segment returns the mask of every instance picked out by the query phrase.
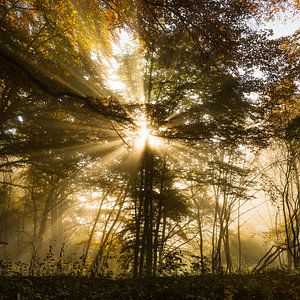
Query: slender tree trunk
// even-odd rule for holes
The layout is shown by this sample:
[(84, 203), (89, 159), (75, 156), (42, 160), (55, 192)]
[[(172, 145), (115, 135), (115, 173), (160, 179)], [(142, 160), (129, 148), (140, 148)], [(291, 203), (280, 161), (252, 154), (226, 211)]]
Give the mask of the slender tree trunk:
[(159, 249), (159, 266), (161, 269), (163, 262), (164, 250), (164, 246), (166, 237), (166, 233), (167, 217), (166, 210), (163, 206), (162, 215), (162, 231), (160, 244)]
[(237, 221), (237, 230), (238, 246), (238, 270), (241, 271), (242, 267), (242, 255), (241, 240), (240, 223), (240, 197), (238, 200), (238, 212)]
[(85, 249), (83, 259), (84, 264), (85, 264), (89, 253), (90, 247), (95, 231), (99, 218), (101, 213), (102, 207), (104, 202), (111, 190), (111, 186), (102, 197), (100, 201), (96, 217), (95, 217), (93, 225), (91, 230), (89, 236)]
[(34, 184), (32, 181), (31, 186), (30, 195), (32, 203), (33, 203), (33, 231), (32, 248), (33, 254), (35, 254), (37, 249), (36, 250), (37, 244), (37, 232), (38, 214), (38, 210), (36, 200), (36, 196), (34, 190)]
[(119, 219), (124, 203), (127, 193), (128, 192), (125, 192), (124, 199), (120, 204), (120, 206), (117, 212), (117, 214), (112, 224), (107, 232), (106, 231), (110, 220), (115, 208), (119, 203), (122, 193), (123, 192), (121, 192), (114, 207), (111, 211), (105, 223), (105, 226), (103, 231), (99, 249), (96, 256), (95, 255), (94, 263), (94, 267), (99, 267), (102, 265), (104, 252), (106, 246), (109, 238), (111, 237), (111, 234), (116, 225), (119, 220)]
[(201, 274), (205, 274), (206, 271), (205, 266), (204, 251), (203, 247), (204, 247), (203, 235), (202, 222), (202, 217), (200, 213), (200, 209), (201, 208), (197, 207), (197, 212), (198, 224), (199, 240), (199, 249), (201, 269)]
[(46, 230), (48, 216), (50, 209), (54, 192), (52, 188), (46, 199), (46, 201), (43, 210), (40, 223), (38, 237), (37, 249), (38, 251), (42, 251), (44, 239), (44, 235)]
[(146, 277), (152, 277), (153, 255), (153, 201), (152, 197), (153, 183), (153, 155), (148, 145), (146, 145), (145, 156), (146, 162), (145, 167), (146, 171), (145, 184), (145, 192), (146, 190), (145, 199), (145, 231), (146, 253), (146, 264), (145, 273)]
[(50, 212), (51, 220), (51, 242), (52, 248), (54, 253), (58, 251), (60, 251), (62, 243), (62, 212), (61, 201), (62, 201), (59, 196), (59, 198), (55, 197), (53, 204), (53, 206)]
[(162, 174), (160, 180), (160, 191), (159, 196), (158, 209), (156, 221), (156, 226), (154, 236), (153, 255), (153, 276), (157, 276), (158, 258), (158, 250), (159, 236), (160, 226), (161, 222), (163, 205), (164, 190), (164, 186), (166, 167), (166, 161), (164, 157), (162, 168)]
[(141, 177), (140, 188), (139, 195), (140, 193), (140, 198), (138, 199), (137, 195), (138, 193), (136, 189), (136, 179), (134, 175), (133, 185), (135, 190), (134, 200), (135, 218), (135, 234), (134, 249), (134, 253), (133, 274), (133, 278), (137, 278), (139, 277), (139, 273), (140, 243), (140, 237), (141, 221), (141, 217), (143, 201), (143, 168), (141, 171)]
[[(145, 187), (145, 182), (147, 175), (146, 176), (145, 161), (145, 156), (144, 156), (142, 165), (141, 174), (141, 188), (139, 214), (140, 218), (139, 220), (143, 230), (141, 234), (138, 236), (142, 238), (136, 241), (140, 244), (138, 248), (140, 248), (139, 265), (138, 277), (143, 277), (145, 251), (145, 247), (146, 235), (145, 230), (146, 232), (146, 227), (145, 223), (146, 217), (145, 213), (147, 212), (145, 197), (146, 192)], [(140, 234), (140, 229), (139, 227), (138, 231)]]

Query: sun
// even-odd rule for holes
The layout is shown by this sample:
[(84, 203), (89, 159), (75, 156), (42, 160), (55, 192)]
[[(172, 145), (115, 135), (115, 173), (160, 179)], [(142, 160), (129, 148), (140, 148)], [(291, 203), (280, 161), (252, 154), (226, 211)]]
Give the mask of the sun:
[(139, 124), (138, 129), (135, 136), (134, 144), (135, 148), (139, 149), (143, 149), (148, 145), (149, 147), (157, 149), (163, 145), (163, 143), (162, 139), (153, 135), (151, 128), (150, 129), (147, 125), (147, 121), (143, 120), (139, 122)]
[[(134, 131), (125, 129), (124, 133), (125, 141), (121, 138), (127, 148), (133, 148), (141, 152), (147, 147), (154, 149), (160, 148), (163, 144), (163, 139), (155, 135), (155, 131), (149, 124), (145, 107), (146, 101), (144, 86), (144, 78), (145, 62), (142, 44), (136, 36), (127, 28), (123, 28), (115, 30), (114, 38), (111, 39), (111, 46), (112, 50), (110, 55), (106, 55), (99, 50), (91, 50), (91, 59), (96, 62), (98, 61), (101, 66), (102, 78), (107, 89), (121, 99), (122, 103), (139, 106), (132, 113), (132, 118), (136, 125)], [(122, 63), (124, 59), (128, 59), (128, 57), (134, 57), (134, 62), (125, 73), (120, 71), (124, 67)], [(135, 83), (131, 83), (134, 77)]]
[(150, 133), (146, 123), (146, 121), (140, 121), (139, 124), (140, 122), (138, 129), (136, 133), (136, 137), (134, 143), (136, 148), (140, 149), (144, 148), (149, 137)]

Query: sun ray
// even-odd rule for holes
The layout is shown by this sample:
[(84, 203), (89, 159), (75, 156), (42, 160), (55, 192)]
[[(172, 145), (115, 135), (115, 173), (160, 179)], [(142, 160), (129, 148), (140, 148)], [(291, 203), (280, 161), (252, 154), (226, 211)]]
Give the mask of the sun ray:
[(48, 129), (55, 129), (59, 130), (59, 129), (72, 131), (73, 132), (82, 132), (91, 133), (100, 132), (104, 134), (103, 137), (108, 138), (111, 136), (111, 138), (116, 138), (117, 135), (113, 135), (114, 131), (111, 126), (107, 124), (107, 120), (106, 122), (102, 124), (88, 125), (89, 122), (85, 123), (77, 118), (76, 119), (71, 116), (66, 120), (61, 120), (49, 118), (41, 117), (35, 117), (34, 115), (34, 119), (39, 123), (42, 124), (43, 128)]
[[(62, 144), (55, 146), (51, 145), (51, 148), (45, 145), (43, 149), (34, 149), (32, 146), (27, 152), (33, 157), (49, 158), (55, 155), (58, 157), (60, 156), (66, 161), (74, 159), (74, 155), (84, 154), (85, 155), (91, 155), (102, 156), (112, 152), (113, 149), (120, 148), (125, 148), (122, 142), (119, 138), (118, 140), (112, 141), (105, 143), (106, 142), (87, 143), (78, 145), (66, 146)], [(27, 150), (24, 148), (23, 152)]]
[(128, 150), (124, 147), (120, 147), (110, 152), (105, 155), (101, 156), (101, 158), (103, 162), (106, 166), (106, 167), (110, 167), (113, 163), (117, 163), (117, 161), (121, 161), (126, 157), (124, 156), (128, 156)]

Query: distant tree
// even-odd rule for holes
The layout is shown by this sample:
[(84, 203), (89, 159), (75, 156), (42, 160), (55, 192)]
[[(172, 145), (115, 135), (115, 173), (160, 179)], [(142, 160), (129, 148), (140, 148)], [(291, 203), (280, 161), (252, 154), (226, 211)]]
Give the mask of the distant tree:
[[(276, 135), (273, 142), (273, 146), (271, 148), (273, 155), (269, 157), (270, 162), (270, 166), (263, 174), (263, 181), (265, 185), (265, 189), (271, 201), (278, 209), (278, 229), (283, 223), (284, 231), (284, 240), (279, 239), (277, 246), (282, 248), (282, 250), (286, 250), (289, 267), (297, 268), (299, 264), (299, 253), (298, 253), (300, 225), (298, 220), (299, 210), (299, 167), (300, 148), (299, 145), (299, 100), (298, 91), (293, 80), (286, 78), (281, 82), (277, 83), (274, 97), (275, 101), (269, 120), (272, 126), (276, 127)], [(282, 236), (279, 230), (277, 235)], [(278, 255), (283, 251), (278, 251)]]

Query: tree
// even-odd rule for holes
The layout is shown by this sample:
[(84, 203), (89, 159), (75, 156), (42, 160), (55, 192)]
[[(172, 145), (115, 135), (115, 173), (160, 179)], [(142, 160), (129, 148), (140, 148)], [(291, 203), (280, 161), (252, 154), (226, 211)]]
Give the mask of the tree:
[(270, 159), (270, 166), (268, 170), (263, 173), (263, 178), (267, 192), (272, 202), (279, 210), (278, 227), (283, 224), (284, 233), (277, 232), (278, 236), (283, 235), (285, 240), (278, 239), (277, 243), (277, 248), (281, 250), (277, 252), (276, 257), (284, 251), (287, 253), (287, 263), (289, 268), (297, 268), (299, 264), (299, 255), (298, 251), (299, 237), (299, 223), (298, 217), (299, 213), (298, 209), (299, 203), (299, 125), (298, 92), (293, 79), (288, 77), (277, 83), (274, 98), (276, 101), (271, 112), (269, 120), (273, 126), (276, 124), (277, 129), (275, 138), (273, 142), (276, 146), (272, 151), (274, 155)]
[[(248, 21), (258, 15), (262, 6), (260, 1), (175, 1), (100, 1), (88, 0), (84, 8), (78, 1), (53, 3), (48, 1), (8, 1), (1, 5), (0, 19), (1, 59), (4, 69), (1, 79), (1, 157), (6, 160), (1, 165), (3, 170), (8, 166), (27, 167), (27, 191), (25, 199), (33, 204), (31, 213), (34, 217), (33, 243), (41, 240), (50, 218), (53, 225), (53, 239), (61, 241), (61, 233), (58, 228), (75, 185), (83, 191), (95, 188), (115, 199), (115, 209), (104, 213), (102, 203), (107, 197), (99, 198), (98, 208), (90, 227), (82, 226), (88, 231), (83, 253), (85, 263), (94, 249), (93, 266), (96, 271), (104, 266), (105, 254), (113, 243), (119, 223), (125, 228), (118, 236), (125, 238), (124, 247), (132, 258), (131, 270), (134, 277), (156, 276), (168, 255), (177, 248), (169, 241), (176, 236), (185, 243), (190, 239), (184, 229), (190, 222), (187, 197), (176, 185), (188, 175), (192, 181), (199, 180), (199, 172), (207, 171), (211, 177), (202, 182), (205, 191), (209, 184), (215, 188), (216, 212), (213, 242), (213, 262), (217, 265), (214, 270), (221, 268), (221, 242), (225, 251), (228, 271), (232, 270), (229, 240), (230, 215), (237, 200), (246, 196), (245, 188), (239, 185), (246, 171), (223, 160), (239, 145), (265, 146), (272, 131), (260, 125), (271, 102), (266, 96), (275, 85), (278, 61), (287, 59), (278, 41), (269, 41), (265, 33), (259, 33), (250, 28)], [(116, 39), (124, 32), (138, 38), (140, 42), (134, 50), (116, 55)], [(202, 231), (203, 227), (202, 208), (193, 197), (197, 216), (202, 266), (204, 260)], [(183, 172), (176, 167), (178, 159), (176, 149), (192, 149), (195, 153), (185, 163)], [(122, 221), (122, 206), (130, 200), (132, 220)], [(102, 216), (106, 216), (97, 250), (92, 247)], [(99, 181), (83, 180), (84, 177), (94, 176), (89, 164), (101, 169)], [(261, 69), (266, 77), (263, 81), (255, 76), (255, 68)], [(202, 156), (197, 176), (193, 162)], [(145, 143), (138, 149), (135, 141), (141, 137)], [(126, 91), (120, 87), (120, 82), (130, 85)], [(213, 148), (217, 153), (210, 161), (209, 154)], [(106, 164), (109, 156), (114, 158), (114, 164)], [(135, 63), (142, 55), (146, 60)], [(257, 93), (257, 99), (251, 98), (251, 93)], [(160, 142), (159, 148), (151, 140)], [(276, 58), (271, 61), (271, 52)]]

